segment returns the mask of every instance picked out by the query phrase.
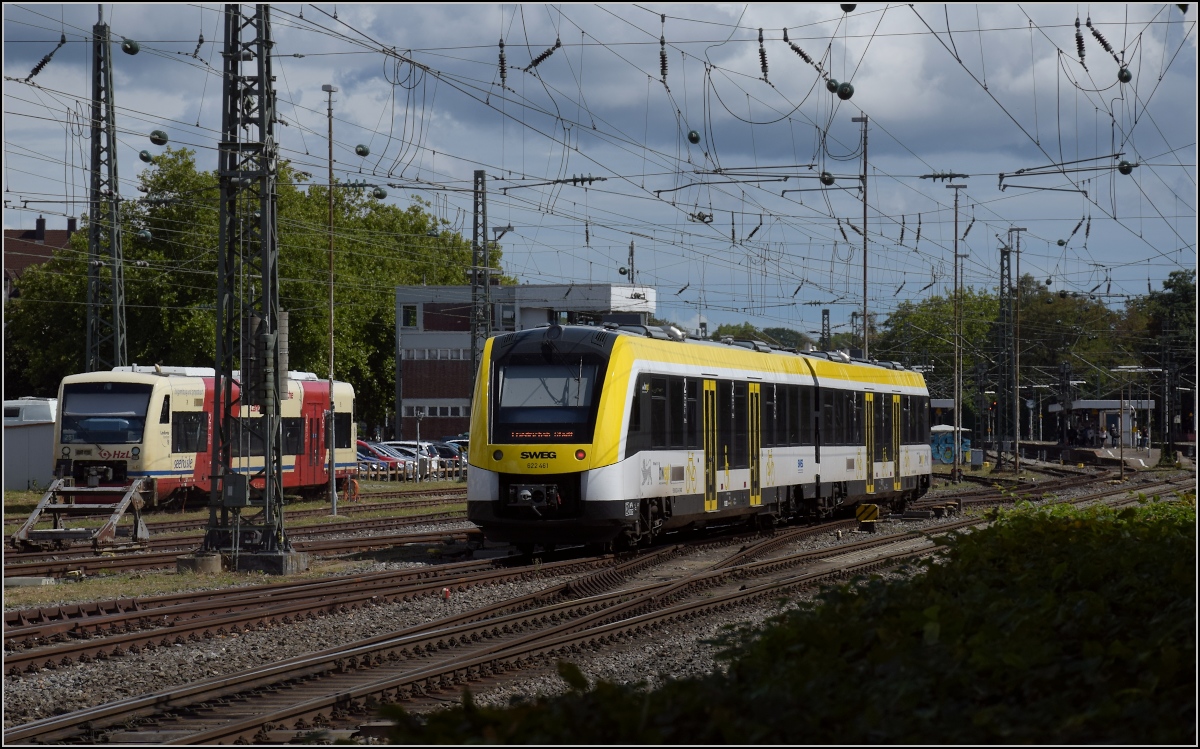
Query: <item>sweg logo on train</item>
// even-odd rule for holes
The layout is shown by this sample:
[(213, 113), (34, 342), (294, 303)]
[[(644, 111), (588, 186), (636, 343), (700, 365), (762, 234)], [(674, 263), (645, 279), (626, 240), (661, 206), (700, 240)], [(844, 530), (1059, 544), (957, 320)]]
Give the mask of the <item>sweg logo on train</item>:
[(525, 451), (521, 453), (521, 459), (554, 459), (557, 457), (555, 451)]

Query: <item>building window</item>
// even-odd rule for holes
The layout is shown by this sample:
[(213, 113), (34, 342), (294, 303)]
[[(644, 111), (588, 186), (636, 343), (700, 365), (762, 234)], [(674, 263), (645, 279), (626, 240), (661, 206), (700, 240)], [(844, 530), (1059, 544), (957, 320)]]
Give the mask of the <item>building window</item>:
[(414, 328), (418, 327), (418, 307), (414, 304), (401, 305), (401, 327), (406, 328)]
[(450, 356), (448, 357), (452, 360), (459, 360), (461, 357), (461, 350), (457, 349), (451, 349), (449, 352)]

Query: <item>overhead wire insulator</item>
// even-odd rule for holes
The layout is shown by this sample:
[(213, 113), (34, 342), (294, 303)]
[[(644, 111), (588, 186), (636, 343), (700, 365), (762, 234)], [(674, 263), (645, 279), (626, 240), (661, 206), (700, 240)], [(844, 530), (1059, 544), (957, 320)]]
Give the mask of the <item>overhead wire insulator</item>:
[(29, 82), (49, 63), (56, 52), (65, 44), (67, 40), (64, 33), (62, 33), (58, 45), (49, 53), (42, 58), (34, 67), (29, 75), (24, 82)]
[(660, 33), (660, 65), (661, 79), (665, 87), (667, 83), (668, 63), (667, 54), (665, 50), (665, 23), (666, 17), (664, 13), (659, 15), (662, 25), (662, 29)]
[(1071, 233), (1068, 238), (1068, 240), (1074, 236), (1083, 225), (1085, 220), (1082, 216), (1080, 220), (1076, 226)]
[(660, 71), (662, 81), (665, 85), (667, 81), (668, 63), (667, 54), (665, 50), (665, 37), (660, 35)]
[(557, 49), (561, 48), (561, 40), (559, 37), (553, 47), (551, 47), (540, 54), (524, 69), (524, 72), (530, 72), (539, 65), (551, 56)]
[(762, 28), (760, 28), (758, 34), (760, 64), (764, 82), (768, 80), (768, 68), (767, 57), (764, 45), (764, 37)]
[(783, 39), (800, 58), (811, 65), (820, 73), (824, 76), (824, 72), (821, 65), (814, 61), (812, 57), (808, 55), (805, 51), (789, 40), (786, 27), (783, 30)]
[(1087, 218), (1085, 233), (1085, 244), (1090, 235), (1091, 216), (1090, 218), (1090, 214)]
[(902, 223), (900, 235), (899, 239), (898, 244), (903, 245), (904, 241), (905, 231), (905, 217), (906, 216), (902, 215)]
[(1086, 72), (1087, 68), (1084, 58), (1085, 58), (1084, 38), (1081, 31), (1079, 18), (1077, 16), (1075, 23), (1076, 32), (1075, 33), (1079, 60)]
[(963, 234), (961, 239), (965, 240), (975, 222), (975, 217), (972, 218), (966, 229)]
[(507, 89), (507, 70), (506, 55), (504, 50), (505, 46), (503, 39), (499, 39), (499, 71), (502, 87)]
[(847, 243), (849, 242), (848, 237), (842, 224), (839, 217), (838, 222), (838, 227), (841, 234), (843, 238)]
[(1110, 44), (1097, 28), (1094, 27), (1092, 23), (1089, 15), (1086, 22), (1087, 27), (1090, 29), (1093, 36), (1109, 54), (1113, 56), (1114, 60), (1120, 64), (1121, 60), (1117, 55)]
[(918, 214), (918, 224), (914, 246), (914, 252), (919, 245), (920, 237), (921, 237), (922, 223), (921, 214)]

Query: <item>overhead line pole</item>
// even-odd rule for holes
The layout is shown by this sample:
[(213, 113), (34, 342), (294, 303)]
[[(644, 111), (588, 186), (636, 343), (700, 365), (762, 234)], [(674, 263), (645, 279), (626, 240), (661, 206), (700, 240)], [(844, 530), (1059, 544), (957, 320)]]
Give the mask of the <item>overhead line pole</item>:
[(951, 184), (946, 187), (954, 190), (954, 313), (953, 329), (954, 351), (954, 423), (952, 481), (957, 483), (962, 479), (961, 456), (961, 392), (962, 370), (961, 347), (961, 304), (959, 286), (958, 218), (959, 198), (960, 190), (965, 189), (966, 185)]
[(329, 488), (328, 492), (332, 515), (337, 516), (336, 464), (335, 455), (335, 434), (334, 365), (334, 229), (333, 132), (332, 103), (332, 94), (338, 91), (338, 87), (325, 83), (321, 89), (327, 93), (328, 151), (328, 295), (329, 316), (328, 335), (329, 350), (328, 367), (329, 401), (327, 437), (329, 453)]
[[(103, 9), (100, 5), (98, 22), (93, 26), (90, 183), (89, 189), (88, 270), (85, 369), (90, 372), (128, 364), (124, 306), (123, 260), (113, 78), (110, 28), (103, 20)], [(107, 266), (109, 270), (107, 280), (101, 270)], [(108, 246), (106, 253), (103, 246), (106, 238)]]
[(1016, 232), (1016, 242), (1014, 246), (1010, 238), (1010, 245), (1015, 247), (1016, 262), (1014, 288), (1012, 294), (1014, 332), (1013, 337), (1013, 369), (1012, 380), (1014, 453), (1013, 457), (1015, 474), (1019, 475), (1020, 469), (1020, 425), (1019, 412), (1020, 408), (1019, 351), (1020, 347), (1019, 324), (1020, 257), (1020, 233), (1026, 231), (1026, 228), (1010, 227), (1009, 232), (1010, 236)]
[(867, 226), (868, 197), (867, 192), (868, 173), (867, 166), (867, 140), (868, 118), (865, 114), (859, 117), (853, 117), (851, 121), (862, 123), (863, 159), (862, 183), (863, 201), (863, 223), (862, 227), (863, 245), (863, 294), (862, 313), (863, 329), (862, 333), (863, 351), (863, 358), (869, 360), (868, 290)]

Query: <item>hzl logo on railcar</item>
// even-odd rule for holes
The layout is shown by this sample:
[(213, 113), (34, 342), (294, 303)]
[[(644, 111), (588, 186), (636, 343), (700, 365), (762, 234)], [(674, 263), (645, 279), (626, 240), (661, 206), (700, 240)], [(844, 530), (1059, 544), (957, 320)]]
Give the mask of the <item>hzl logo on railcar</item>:
[(555, 451), (523, 451), (521, 454), (521, 459), (541, 459), (543, 460), (556, 459), (557, 456)]

